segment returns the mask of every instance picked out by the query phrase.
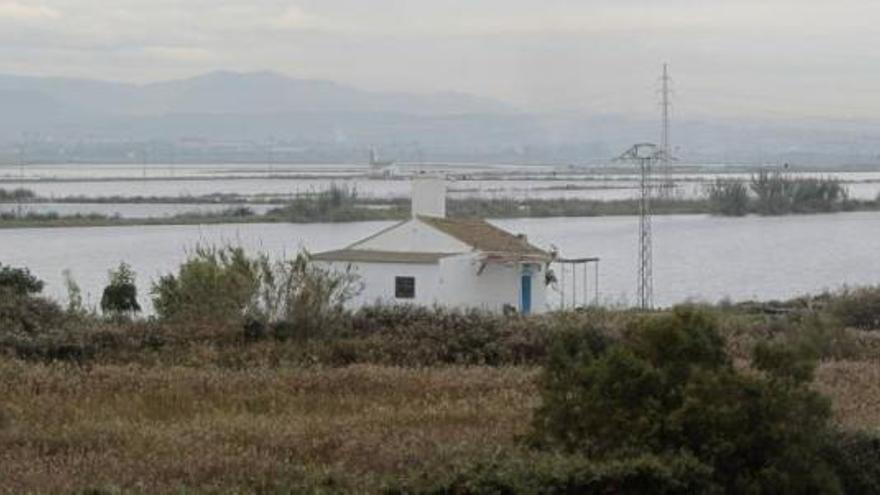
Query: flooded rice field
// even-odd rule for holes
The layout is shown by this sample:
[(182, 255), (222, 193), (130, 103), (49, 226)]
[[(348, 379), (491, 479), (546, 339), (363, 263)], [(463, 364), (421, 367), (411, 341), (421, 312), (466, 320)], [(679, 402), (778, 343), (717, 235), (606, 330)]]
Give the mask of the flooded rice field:
[[(722, 218), (703, 215), (662, 216), (655, 219), (655, 297), (657, 304), (665, 306), (689, 300), (705, 301), (785, 298), (850, 285), (880, 284), (880, 214), (873, 212), (835, 214), (771, 217)], [(195, 246), (231, 244), (281, 257), (294, 255), (301, 248), (317, 251), (341, 247), (385, 227), (390, 222), (367, 222), (343, 224), (272, 224), (28, 229), (0, 230), (0, 262), (27, 267), (48, 282), (47, 294), (64, 299), (62, 270), (69, 269), (93, 305), (98, 301), (108, 270), (121, 261), (129, 262), (138, 274), (142, 301), (146, 302), (150, 281), (175, 268)], [(556, 246), (564, 256), (600, 256), (600, 298), (606, 304), (626, 304), (635, 301), (637, 220), (634, 216), (555, 219), (520, 219), (493, 221), (501, 227), (528, 235), (533, 242), (544, 247)]]
[(280, 205), (264, 204), (242, 204), (225, 203), (208, 204), (176, 203), (170, 204), (158, 203), (27, 203), (19, 205), (12, 203), (0, 203), (0, 214), (7, 213), (13, 213), (19, 215), (38, 214), (42, 215), (54, 213), (63, 216), (86, 215), (99, 215), (134, 219), (157, 218), (169, 218), (180, 215), (200, 215), (218, 213), (231, 209), (240, 208), (246, 208), (256, 214), (263, 214)]
[[(409, 197), (410, 187), (407, 177), (368, 178), (366, 166), (346, 165), (151, 165), (147, 167), (135, 165), (29, 165), (25, 167), (0, 166), (0, 188), (26, 188), (45, 198), (86, 197), (184, 197), (221, 194), (280, 201), (299, 195), (325, 190), (334, 184), (355, 188), (360, 196), (367, 198)], [(632, 198), (637, 188), (636, 174), (604, 173), (598, 174), (587, 171), (554, 171), (546, 167), (511, 167), (477, 171), (464, 169), (447, 170), (451, 180), (449, 187), (450, 197), (516, 198), (521, 199), (559, 199), (563, 198), (607, 200)], [(853, 199), (875, 199), (880, 193), (880, 172), (798, 172), (794, 175), (809, 177), (834, 177), (844, 182)], [(702, 173), (678, 172), (671, 175), (677, 197), (694, 198), (703, 195), (707, 184), (719, 177), (748, 180), (749, 173)]]

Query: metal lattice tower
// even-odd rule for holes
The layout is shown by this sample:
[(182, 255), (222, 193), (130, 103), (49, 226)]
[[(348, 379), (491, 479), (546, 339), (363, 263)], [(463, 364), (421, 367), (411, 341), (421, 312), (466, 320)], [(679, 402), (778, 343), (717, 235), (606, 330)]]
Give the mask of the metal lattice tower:
[(640, 143), (633, 146), (620, 156), (617, 160), (637, 163), (639, 167), (639, 238), (638, 251), (639, 263), (637, 288), (639, 307), (645, 310), (653, 309), (653, 262), (651, 192), (652, 188), (652, 171), (654, 163), (665, 158), (665, 153), (657, 145), (650, 143)]
[(672, 154), (670, 147), (670, 128), (671, 108), (670, 89), (671, 79), (668, 73), (668, 65), (664, 63), (661, 78), (661, 100), (662, 118), (661, 141), (660, 148), (663, 153), (663, 158), (661, 158), (663, 177), (663, 181), (661, 185), (661, 195), (667, 198), (672, 196), (674, 189), (674, 184), (671, 177), (670, 162)]

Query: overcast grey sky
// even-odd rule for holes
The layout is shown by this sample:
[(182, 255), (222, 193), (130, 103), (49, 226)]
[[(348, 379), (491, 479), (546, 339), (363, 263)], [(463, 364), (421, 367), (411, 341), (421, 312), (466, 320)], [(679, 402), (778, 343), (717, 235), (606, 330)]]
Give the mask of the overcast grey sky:
[(499, 98), (531, 111), (571, 109), (610, 112), (655, 113), (656, 81), (662, 61), (669, 61), (675, 80), (677, 112), (693, 115), (746, 115), (778, 117), (879, 117), (880, 109), (880, 1), (870, 0), (391, 0), (0, 0), (0, 72), (85, 77), (142, 82), (189, 76), (215, 69), (278, 71), (296, 77), (329, 79), (370, 89), (422, 91), (452, 90)]

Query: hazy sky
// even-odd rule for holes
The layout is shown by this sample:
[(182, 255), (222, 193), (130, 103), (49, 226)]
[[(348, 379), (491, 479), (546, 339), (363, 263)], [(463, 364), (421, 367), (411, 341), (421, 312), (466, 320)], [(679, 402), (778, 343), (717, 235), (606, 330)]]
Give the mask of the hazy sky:
[(669, 61), (675, 82), (677, 113), (795, 117), (880, 117), (880, 1), (871, 0), (339, 0), (0, 0), (0, 72), (99, 78), (141, 82), (188, 76), (215, 69), (278, 71), (296, 77), (325, 78), (370, 89), (421, 91), (452, 90), (499, 98), (531, 111), (571, 109), (611, 112), (655, 112), (657, 79), (662, 61)]

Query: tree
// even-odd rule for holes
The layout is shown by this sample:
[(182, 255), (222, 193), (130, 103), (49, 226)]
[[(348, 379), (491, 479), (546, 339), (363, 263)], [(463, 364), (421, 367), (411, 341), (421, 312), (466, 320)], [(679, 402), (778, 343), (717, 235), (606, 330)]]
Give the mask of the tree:
[(101, 308), (104, 313), (116, 316), (124, 316), (142, 311), (137, 299), (137, 290), (135, 282), (135, 274), (129, 265), (123, 262), (116, 269), (109, 272), (109, 281), (103, 292), (101, 302)]
[(177, 274), (167, 274), (154, 283), (152, 288), (153, 304), (158, 315), (163, 319), (185, 318), (198, 321), (229, 322), (241, 320), (247, 311), (257, 303), (260, 280), (259, 266), (256, 260), (249, 259), (243, 249), (230, 247), (220, 248), (197, 247), (195, 251), (179, 268)]
[(643, 318), (629, 328), (622, 340), (604, 351), (570, 344), (553, 349), (543, 380), (541, 407), (536, 411), (531, 439), (536, 446), (579, 454), (598, 460), (624, 459), (638, 455), (683, 456), (695, 458), (711, 469), (716, 485), (733, 493), (839, 493), (839, 481), (822, 456), (823, 440), (830, 431), (830, 402), (810, 388), (815, 363), (790, 349), (767, 345), (758, 346), (753, 357), (753, 374), (737, 370), (729, 358), (712, 316), (690, 308), (679, 308), (671, 313)]
[(31, 274), (27, 268), (14, 268), (0, 264), (0, 290), (5, 290), (19, 296), (25, 296), (39, 294), (44, 287), (44, 283)]

